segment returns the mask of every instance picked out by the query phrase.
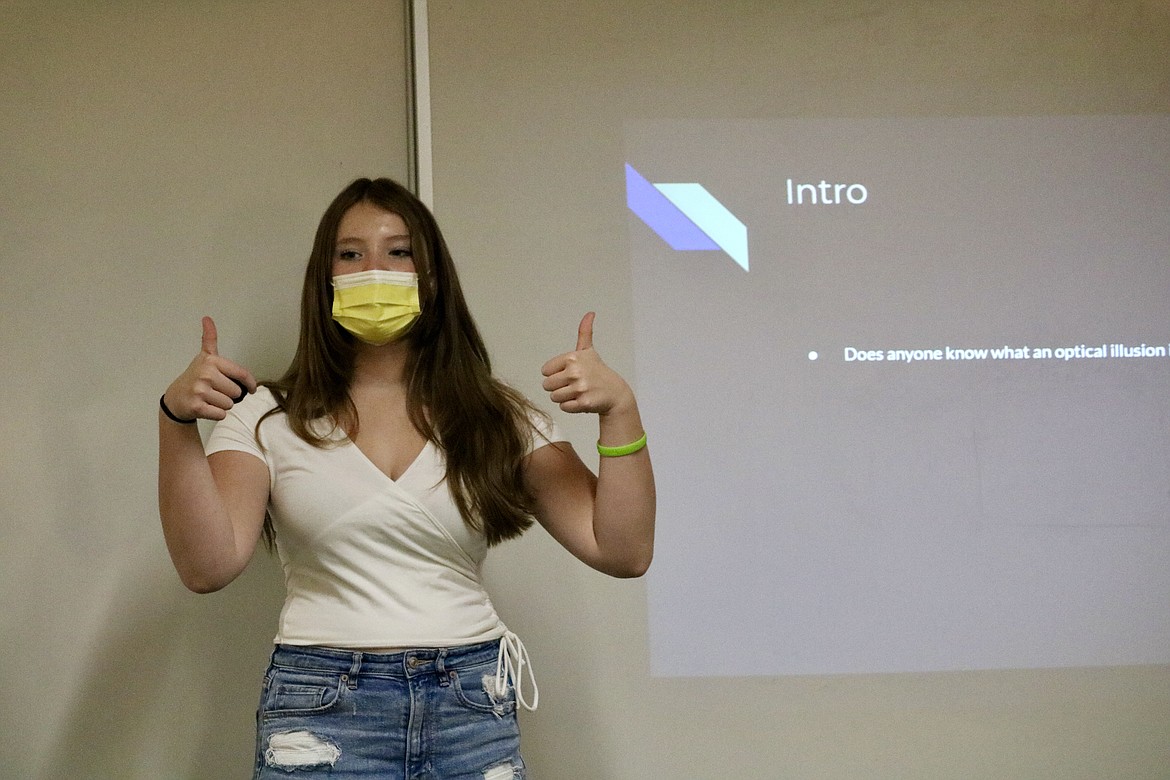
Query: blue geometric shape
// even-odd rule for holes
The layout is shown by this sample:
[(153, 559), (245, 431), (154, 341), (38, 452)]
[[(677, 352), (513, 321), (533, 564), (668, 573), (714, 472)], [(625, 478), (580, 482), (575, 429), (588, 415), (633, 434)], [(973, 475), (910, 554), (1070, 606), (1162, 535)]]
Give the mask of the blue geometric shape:
[(653, 185), (722, 249), (738, 263), (745, 271), (749, 270), (747, 234), (746, 226), (700, 184), (694, 183), (665, 183)]
[(719, 246), (662, 193), (631, 166), (626, 163), (627, 206), (675, 250), (719, 250)]

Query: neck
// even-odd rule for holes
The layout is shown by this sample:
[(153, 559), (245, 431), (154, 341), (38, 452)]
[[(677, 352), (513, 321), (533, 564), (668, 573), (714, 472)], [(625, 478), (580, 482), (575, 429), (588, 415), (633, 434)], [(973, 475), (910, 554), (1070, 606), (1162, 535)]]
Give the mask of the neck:
[(358, 349), (354, 359), (354, 371), (350, 390), (379, 388), (384, 389), (404, 389), (407, 382), (406, 372), (410, 349), (404, 338), (379, 347), (363, 345)]

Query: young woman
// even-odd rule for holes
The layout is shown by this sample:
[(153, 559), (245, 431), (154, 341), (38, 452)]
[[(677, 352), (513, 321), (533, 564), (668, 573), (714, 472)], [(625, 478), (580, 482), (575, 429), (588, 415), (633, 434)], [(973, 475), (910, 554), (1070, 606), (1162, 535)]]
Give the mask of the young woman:
[[(572, 554), (597, 570), (619, 577), (640, 576), (651, 563), (655, 506), (653, 475), (635, 397), (626, 382), (600, 359), (592, 345), (592, 312), (581, 320), (575, 349), (545, 362), (543, 387), (564, 412), (598, 414), (600, 467), (595, 478), (549, 420), (519, 394), (492, 377), (487, 352), (466, 305), (447, 247), (430, 212), (406, 189), (388, 179), (360, 179), (338, 194), (320, 222), (304, 279), (299, 345), (291, 365), (281, 380), (260, 385), (246, 368), (218, 355), (215, 323), (204, 317), (202, 350), (160, 398), (159, 505), (164, 534), (175, 567), (186, 587), (200, 593), (222, 589), (243, 571), (261, 537), (279, 553), (288, 590), (258, 712), (255, 777), (352, 778), (523, 778), (515, 705), (536, 707), (537, 691), (529, 669), (530, 703), (524, 695), (526, 654), (520, 640), (501, 622), (479, 580), (487, 547), (520, 534), (536, 519)], [(193, 423), (199, 418), (219, 421), (205, 447)]]

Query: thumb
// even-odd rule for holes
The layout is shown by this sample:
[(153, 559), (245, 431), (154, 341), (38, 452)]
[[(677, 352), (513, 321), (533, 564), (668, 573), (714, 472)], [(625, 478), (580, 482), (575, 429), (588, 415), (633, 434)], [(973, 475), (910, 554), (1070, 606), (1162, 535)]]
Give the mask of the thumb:
[(218, 355), (217, 340), (217, 330), (213, 319), (208, 316), (202, 317), (202, 350), (211, 355)]
[(587, 349), (593, 348), (593, 325), (595, 317), (595, 312), (588, 312), (582, 319), (578, 329), (576, 351)]

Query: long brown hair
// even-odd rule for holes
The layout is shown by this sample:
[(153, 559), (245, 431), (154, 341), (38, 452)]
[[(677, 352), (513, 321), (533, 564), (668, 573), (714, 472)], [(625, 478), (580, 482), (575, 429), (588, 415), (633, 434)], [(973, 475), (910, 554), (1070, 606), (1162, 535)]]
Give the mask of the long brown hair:
[[(364, 200), (400, 216), (409, 229), (413, 262), (418, 276), (421, 315), (404, 337), (409, 343), (407, 404), (411, 424), (445, 454), (447, 483), (465, 523), (484, 534), (489, 546), (519, 535), (533, 523), (531, 499), (523, 488), (520, 465), (535, 434), (528, 415), (539, 412), (521, 395), (492, 377), (489, 355), (465, 301), (449, 251), (432, 214), (411, 192), (392, 180), (362, 178), (348, 185), (327, 208), (318, 226), (303, 285), (299, 342), (293, 361), (280, 380), (266, 384), (273, 392), (282, 411), (296, 435), (315, 446), (326, 447), (336, 442), (330, 436), (339, 427), (354, 437), (360, 422), (348, 390), (354, 371), (355, 339), (333, 321), (331, 275), (339, 222), (350, 207)], [(270, 546), (275, 538), (270, 518), (265, 519), (264, 536)], [(332, 432), (313, 423), (324, 419), (332, 423)]]

